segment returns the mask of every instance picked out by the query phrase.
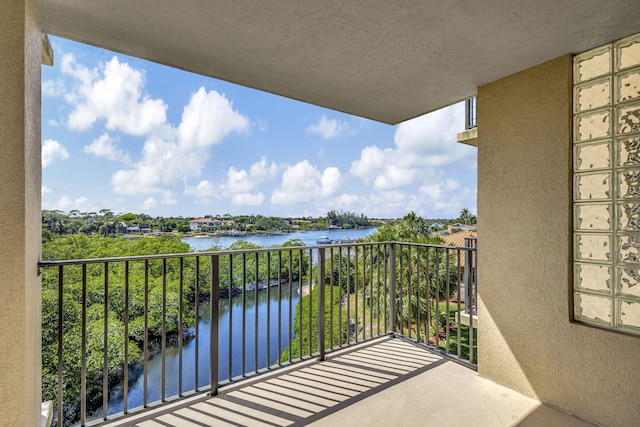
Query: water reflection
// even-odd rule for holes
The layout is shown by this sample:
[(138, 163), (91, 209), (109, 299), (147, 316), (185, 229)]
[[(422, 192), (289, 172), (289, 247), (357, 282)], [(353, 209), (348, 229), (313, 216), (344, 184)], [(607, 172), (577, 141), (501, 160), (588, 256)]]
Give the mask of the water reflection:
[[(286, 283), (278, 287), (256, 291), (247, 291), (244, 297), (246, 310), (243, 310), (243, 295), (237, 296), (230, 299), (221, 299), (219, 305), (219, 361), (218, 365), (220, 381), (229, 378), (230, 355), (232, 377), (243, 374), (243, 358), (242, 343), (245, 342), (244, 363), (245, 372), (261, 369), (278, 361), (278, 355), (288, 346), (290, 338), (296, 337), (289, 322), (294, 316), (296, 306), (300, 298), (298, 284), (294, 283), (291, 287)], [(209, 365), (211, 321), (209, 303), (201, 303), (199, 309), (200, 318), (197, 337), (184, 345), (182, 351), (182, 390), (186, 391), (195, 389), (196, 363), (196, 350), (198, 355), (198, 369), (197, 386), (202, 389), (206, 388), (210, 382), (209, 376), (210, 372)], [(165, 367), (165, 375), (166, 397), (177, 395), (179, 391), (179, 372), (180, 354), (177, 345), (166, 348)], [(162, 381), (162, 356), (158, 353), (149, 359), (147, 382), (148, 395), (147, 402), (153, 402), (161, 399)], [(142, 373), (130, 385), (128, 397), (128, 408), (144, 405), (144, 377)], [(122, 390), (114, 389), (109, 400), (109, 414), (123, 411), (123, 403)], [(280, 345), (278, 346), (278, 326), (280, 330)], [(231, 356), (229, 350), (229, 338), (231, 334)], [(267, 356), (267, 342), (270, 350)], [(266, 334), (268, 326), (271, 334)]]

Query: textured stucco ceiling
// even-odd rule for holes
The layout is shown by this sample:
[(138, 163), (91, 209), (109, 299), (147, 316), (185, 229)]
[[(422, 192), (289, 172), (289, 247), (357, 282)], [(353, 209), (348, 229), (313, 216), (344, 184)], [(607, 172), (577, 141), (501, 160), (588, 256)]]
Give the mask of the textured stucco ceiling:
[(219, 1), (209, 0), (34, 0), (44, 32), (198, 73), (383, 122), (394, 124), (473, 96), (478, 86), (567, 53), (577, 53), (640, 31), (640, 2), (636, 0), (457, 0), (356, 1), (340, 0)]

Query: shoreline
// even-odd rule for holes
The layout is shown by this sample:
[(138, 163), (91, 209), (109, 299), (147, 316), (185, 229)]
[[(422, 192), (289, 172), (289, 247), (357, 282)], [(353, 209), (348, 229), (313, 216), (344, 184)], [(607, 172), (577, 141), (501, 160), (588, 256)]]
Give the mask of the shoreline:
[(299, 287), (298, 291), (301, 297), (304, 297), (310, 294), (310, 292), (313, 288), (315, 285), (310, 286), (308, 281), (303, 283), (302, 283)]

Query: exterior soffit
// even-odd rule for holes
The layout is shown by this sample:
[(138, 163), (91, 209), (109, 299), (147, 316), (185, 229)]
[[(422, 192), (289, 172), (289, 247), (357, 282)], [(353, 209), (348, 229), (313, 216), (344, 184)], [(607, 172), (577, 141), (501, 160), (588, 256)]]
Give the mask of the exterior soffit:
[(318, 105), (387, 123), (394, 124), (440, 108), (474, 95), (478, 86), (567, 53), (577, 53), (640, 31), (640, 6), (637, 0), (583, 0), (579, 2), (550, 0), (487, 0), (483, 2), (422, 0), (371, 2), (363, 0), (343, 1), (282, 0), (277, 2), (254, 0), (235, 2), (207, 0), (180, 2), (165, 0), (110, 0), (34, 0), (44, 32)]

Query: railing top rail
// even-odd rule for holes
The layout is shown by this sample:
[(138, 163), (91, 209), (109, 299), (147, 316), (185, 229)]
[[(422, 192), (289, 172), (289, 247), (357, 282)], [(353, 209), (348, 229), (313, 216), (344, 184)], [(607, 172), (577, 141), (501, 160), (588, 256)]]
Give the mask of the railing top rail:
[(385, 241), (381, 242), (358, 242), (324, 245), (302, 246), (275, 247), (247, 249), (180, 253), (158, 254), (115, 257), (80, 259), (38, 261), (38, 267), (48, 267), (64, 265), (92, 264), (116, 262), (155, 260), (178, 258), (188, 258), (203, 257), (217, 255), (231, 255), (273, 252), (307, 250), (312, 249), (358, 247), (388, 244), (405, 245), (453, 250), (477, 251), (477, 248), (473, 247), (438, 245), (431, 244), (397, 241)]

